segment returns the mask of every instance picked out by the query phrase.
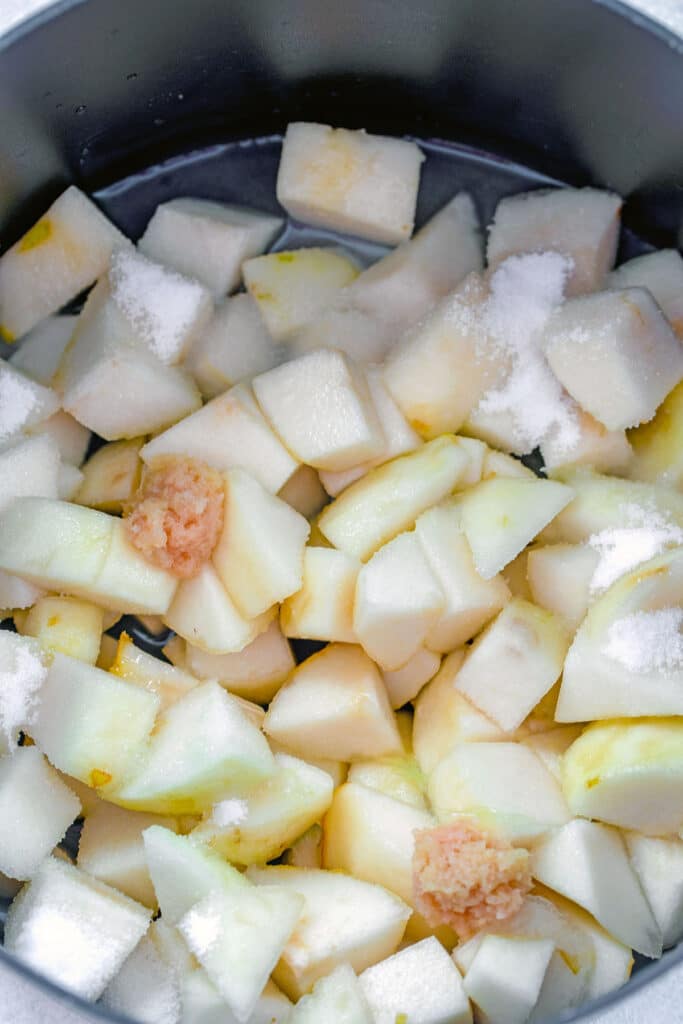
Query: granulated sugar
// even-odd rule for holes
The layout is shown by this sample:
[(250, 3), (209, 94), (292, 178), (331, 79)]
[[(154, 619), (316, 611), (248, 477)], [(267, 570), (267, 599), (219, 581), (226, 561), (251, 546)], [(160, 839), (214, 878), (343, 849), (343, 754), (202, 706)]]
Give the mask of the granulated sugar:
[(647, 672), (651, 671), (670, 672), (683, 668), (683, 637), (681, 630), (683, 623), (683, 607), (670, 607), (648, 612), (644, 611), (636, 612), (615, 621), (609, 629), (603, 654), (633, 672)]
[(5, 372), (6, 368), (4, 363), (0, 362), (0, 443), (4, 442), (19, 432), (27, 425), (36, 404), (34, 391), (30, 384), (24, 381), (17, 372)]
[(162, 362), (172, 364), (180, 359), (187, 344), (188, 337), (210, 312), (211, 305), (208, 293), (199, 283), (129, 250), (119, 250), (112, 257), (109, 276), (113, 299), (139, 336)]
[(38, 695), (47, 675), (47, 670), (38, 643), (6, 631), (0, 631), (0, 731), (10, 746), (15, 746), (20, 732), (32, 723), (38, 702)]
[(491, 277), (489, 298), (485, 304), (482, 327), (488, 343), (499, 349), (510, 362), (510, 371), (502, 385), (485, 393), (477, 409), (488, 414), (505, 413), (512, 417), (516, 434), (515, 444), (518, 451), (532, 451), (551, 433), (559, 450), (570, 449), (579, 441), (579, 426), (573, 404), (550, 369), (541, 347), (542, 331), (551, 313), (562, 302), (565, 284), (573, 266), (572, 259), (554, 252), (514, 256), (505, 260)]
[(220, 827), (230, 827), (238, 825), (246, 819), (248, 814), (248, 805), (246, 801), (234, 798), (235, 799), (227, 799), (214, 805), (211, 819), (212, 823)]
[(212, 905), (210, 900), (203, 900), (184, 915), (178, 926), (186, 941), (192, 953), (199, 958), (206, 956), (220, 939), (222, 934), (222, 923), (220, 914), (217, 908)]
[(599, 560), (590, 582), (590, 592), (593, 594), (606, 589), (619, 578), (638, 566), (652, 559), (669, 547), (683, 543), (683, 530), (665, 518), (654, 506), (648, 507), (632, 504), (623, 509), (626, 525), (603, 530), (589, 537), (588, 544), (599, 554)]

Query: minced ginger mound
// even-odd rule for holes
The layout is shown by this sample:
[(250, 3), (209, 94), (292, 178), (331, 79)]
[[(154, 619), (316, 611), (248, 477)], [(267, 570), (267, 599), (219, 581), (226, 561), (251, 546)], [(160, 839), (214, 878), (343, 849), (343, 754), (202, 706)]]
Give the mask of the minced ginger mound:
[(224, 487), (220, 474), (202, 462), (190, 458), (172, 457), (157, 461), (145, 476), (138, 492), (128, 509), (125, 523), (131, 542), (149, 562), (181, 578), (189, 578), (196, 575), (209, 558), (219, 538), (223, 523)]
[(528, 851), (514, 847), (505, 840), (484, 829), (471, 819), (462, 819), (430, 829), (416, 830), (413, 863), (413, 888), (416, 900), (415, 907), (433, 928), (445, 924), (453, 928), (461, 940), (466, 940), (488, 925), (507, 919), (519, 910), (532, 885)]

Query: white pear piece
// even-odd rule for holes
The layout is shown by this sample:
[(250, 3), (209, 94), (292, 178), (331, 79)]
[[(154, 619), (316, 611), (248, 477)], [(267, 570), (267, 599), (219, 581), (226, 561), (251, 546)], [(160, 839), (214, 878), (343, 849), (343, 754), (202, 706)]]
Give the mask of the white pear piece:
[(31, 607), (39, 598), (45, 594), (44, 590), (10, 573), (0, 570), (0, 609), (6, 609), (23, 610)]
[(353, 643), (357, 641), (353, 623), (353, 612), (358, 574), (360, 565), (354, 557), (332, 548), (308, 547), (304, 549), (302, 587), (283, 602), (280, 614), (280, 621), (283, 633), (287, 636), (315, 640)]
[(583, 724), (558, 726), (538, 733), (533, 733), (521, 739), (521, 742), (536, 754), (558, 782), (562, 785), (562, 766), (563, 756), (583, 731)]
[(55, 414), (59, 408), (59, 399), (55, 391), (38, 383), (3, 359), (0, 359), (0, 400), (2, 411), (0, 418), (0, 446), (14, 439), (19, 439), (21, 433), (43, 423)]
[(318, 514), (327, 502), (328, 496), (320, 480), (319, 474), (311, 466), (301, 465), (279, 491), (278, 496), (306, 518), (311, 520)]
[[(203, 968), (199, 967), (188, 972), (182, 976), (180, 986), (180, 998), (183, 1024), (241, 1024), (211, 981)], [(248, 1024), (291, 1024), (292, 1003), (287, 997), (270, 979), (266, 984), (249, 1019)]]
[(71, 337), (77, 321), (77, 316), (50, 316), (43, 320), (23, 338), (20, 345), (9, 358), (9, 362), (17, 369), (44, 386), (50, 387), (64, 351)]
[(541, 607), (553, 612), (563, 620), (573, 634), (585, 617), (591, 599), (590, 584), (599, 561), (599, 556), (596, 550), (587, 545), (554, 544), (530, 549), (527, 559), (527, 577), (533, 601)]
[(481, 479), (486, 480), (498, 477), (519, 479), (536, 479), (536, 474), (519, 459), (509, 454), (487, 447), (485, 453), (482, 468)]
[(97, 605), (74, 598), (50, 596), (40, 597), (28, 613), (22, 631), (26, 635), (35, 637), (47, 651), (57, 651), (94, 665), (98, 658), (103, 627), (103, 610)]
[(348, 964), (342, 964), (327, 976), (318, 980), (313, 987), (311, 993), (302, 997), (294, 1008), (289, 1024), (316, 1024), (324, 1020), (334, 1020), (336, 1024), (374, 1024), (375, 1019), (354, 971)]
[(387, 796), (421, 810), (426, 810), (426, 778), (413, 755), (409, 753), (401, 755), (389, 755), (382, 758), (355, 762), (349, 766), (347, 781), (377, 791)]
[(137, 439), (118, 441), (103, 445), (89, 458), (82, 468), (83, 478), (76, 495), (78, 503), (109, 512), (121, 513), (125, 504), (131, 501), (140, 483), (141, 465), (139, 454), (143, 440)]
[(634, 287), (646, 288), (650, 292), (675, 331), (680, 337), (683, 332), (683, 259), (676, 249), (662, 249), (632, 259), (612, 271), (607, 280), (608, 287), (619, 289)]
[(20, 637), (15, 633), (2, 629), (0, 633), (0, 753), (7, 753), (16, 747), (22, 731), (32, 734), (42, 688), (47, 677), (50, 658), (39, 643), (33, 638)]
[(268, 628), (240, 651), (226, 654), (211, 654), (191, 644), (186, 644), (185, 654), (187, 669), (200, 679), (215, 679), (230, 692), (240, 697), (266, 704), (270, 702), (279, 688), (295, 666), (292, 651), (277, 622), (273, 621)]
[(440, 656), (422, 646), (401, 668), (391, 671), (384, 671), (383, 676), (391, 704), (394, 709), (400, 708), (417, 697), (421, 690), (436, 674), (439, 669), (441, 662)]
[(90, 442), (91, 432), (69, 414), (63, 411), (58, 411), (48, 418), (27, 429), (26, 433), (32, 436), (46, 435), (54, 440), (60, 452), (63, 462), (79, 467), (83, 462)]
[(0, 511), (2, 511), (17, 497), (39, 497), (56, 499), (58, 495), (60, 467), (60, 454), (56, 443), (48, 436), (37, 436), (14, 440), (10, 445), (0, 451)]
[(549, 964), (554, 951), (554, 943), (548, 939), (536, 939), (508, 938), (488, 934), (483, 940), (464, 979), (464, 990), (486, 1020), (504, 1020), (509, 1024), (525, 1024), (538, 1001)]
[(571, 400), (567, 399), (572, 409), (574, 421), (575, 439), (571, 445), (558, 431), (551, 432), (543, 439), (540, 448), (546, 471), (551, 477), (570, 467), (584, 466), (589, 467), (598, 472), (627, 475), (633, 459), (633, 450), (624, 430), (609, 430)]
[[(180, 976), (174, 966), (166, 961), (148, 933), (141, 940), (102, 994), (101, 1004), (105, 1009), (118, 1015), (138, 1020), (142, 1024), (177, 1024), (180, 1013)], [(157, 922), (153, 922), (150, 931)]]
[(160, 699), (160, 709), (166, 708), (185, 695), (199, 684), (199, 680), (182, 669), (167, 663), (135, 645), (124, 630), (119, 636), (116, 652), (108, 671), (125, 680), (158, 695)]
[(631, 864), (637, 875), (663, 936), (663, 945), (665, 949), (675, 945), (683, 935), (683, 842), (677, 838), (655, 838), (641, 835), (636, 832), (625, 832), (624, 838)]

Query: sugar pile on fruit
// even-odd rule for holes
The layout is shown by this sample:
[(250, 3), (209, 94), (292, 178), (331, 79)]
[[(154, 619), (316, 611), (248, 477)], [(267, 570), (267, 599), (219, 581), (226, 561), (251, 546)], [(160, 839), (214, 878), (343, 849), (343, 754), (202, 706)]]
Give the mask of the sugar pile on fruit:
[[(414, 142), (302, 123), (288, 126), (276, 193), (285, 213), (319, 229), (316, 247), (283, 250), (283, 217), (199, 198), (178, 197), (158, 207), (136, 247), (77, 189), (71, 186), (0, 260), (0, 333), (17, 347), (0, 365), (0, 825), (0, 880), (11, 901), (4, 925), (4, 948), (69, 991), (147, 1024), (225, 1023), (510, 1024), (547, 1020), (627, 983), (635, 952), (654, 959), (683, 937), (683, 258), (675, 251), (645, 253), (614, 270), (622, 200), (598, 189), (547, 189), (501, 199), (484, 243), (473, 197), (460, 192), (413, 234), (423, 154)], [(365, 270), (339, 240), (344, 232), (394, 248)], [(143, 629), (159, 638), (156, 658), (132, 639)], [(79, 315), (59, 311), (89, 287)], [(312, 655), (290, 641), (315, 641)]]

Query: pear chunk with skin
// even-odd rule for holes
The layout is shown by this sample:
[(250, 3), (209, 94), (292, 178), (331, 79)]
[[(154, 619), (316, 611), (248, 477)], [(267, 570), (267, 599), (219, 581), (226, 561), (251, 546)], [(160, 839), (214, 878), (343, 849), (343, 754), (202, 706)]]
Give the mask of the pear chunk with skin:
[(309, 990), (318, 979), (327, 975), (342, 963), (348, 963), (357, 973), (393, 954), (401, 940), (410, 911), (404, 902), (385, 889), (338, 872), (276, 866), (248, 869), (247, 876), (259, 885), (287, 887), (303, 896), (305, 903), (300, 919), (273, 974), (274, 981), (293, 999), (298, 999)]
[(224, 394), (218, 396), (196, 412), (154, 438), (142, 448), (141, 457), (148, 466), (161, 456), (180, 455), (202, 461), (221, 472), (240, 467), (250, 473), (273, 493), (277, 493), (297, 470), (299, 463), (286, 449), (267, 423), (250, 390), (245, 385), (236, 385)]
[(277, 199), (291, 216), (306, 223), (360, 236), (379, 243), (395, 245), (409, 238), (413, 229), (421, 163), (426, 159), (415, 143), (316, 123), (294, 122), (287, 126), (277, 180)]
[(683, 714), (683, 668), (681, 664), (679, 628), (681, 623), (680, 598), (683, 581), (683, 548), (676, 547), (617, 580), (592, 606), (575, 636), (566, 659), (556, 714), (557, 722), (567, 722), (628, 717)]
[(442, 653), (452, 651), (476, 635), (484, 625), (502, 609), (510, 597), (510, 591), (502, 578), (497, 575), (484, 580), (476, 570), (471, 550), (460, 525), (457, 509), (447, 502), (442, 505), (428, 510), (419, 517), (416, 523), (415, 533), (432, 571), (441, 586), (445, 600), (444, 608), (438, 620), (428, 632), (425, 642), (429, 649)]
[(560, 676), (570, 638), (562, 622), (551, 613), (519, 598), (514, 598), (478, 638), (468, 652), (464, 663), (455, 680), (455, 687), (507, 733), (519, 727), (527, 716), (551, 688)]
[(590, 584), (600, 559), (596, 550), (588, 545), (555, 544), (534, 548), (529, 551), (527, 559), (527, 577), (532, 599), (538, 605), (559, 616), (573, 634), (586, 615), (591, 598)]
[(45, 596), (39, 599), (30, 610), (23, 625), (22, 632), (39, 640), (44, 649), (51, 651), (58, 651), (93, 665), (96, 663), (99, 654), (103, 625), (103, 610), (97, 605), (77, 599), (68, 597)]
[(506, 197), (499, 202), (488, 236), (487, 255), (489, 267), (494, 267), (513, 254), (548, 250), (560, 252), (572, 258), (573, 266), (567, 286), (567, 294), (575, 295), (598, 290), (604, 286), (606, 276), (613, 266), (617, 249), (622, 201), (617, 194), (590, 188), (577, 189), (557, 188), (538, 190)]
[(663, 935), (663, 945), (665, 949), (675, 945), (683, 936), (683, 842), (677, 838), (655, 838), (641, 835), (636, 832), (626, 832), (624, 837), (631, 864), (637, 875)]
[(305, 547), (303, 561), (303, 579), (301, 588), (286, 599), (281, 607), (280, 620), (283, 633), (287, 636), (315, 640), (354, 643), (357, 639), (353, 623), (353, 612), (358, 574), (360, 566), (357, 560), (344, 552), (331, 548)]
[(628, 719), (592, 723), (564, 754), (562, 769), (562, 785), (569, 806), (575, 814), (656, 836), (667, 836), (683, 830), (683, 718), (653, 718), (649, 719)]
[(359, 979), (361, 987), (371, 1007), (375, 1024), (395, 1024), (403, 1017), (412, 1024), (471, 1024), (472, 1012), (459, 971), (439, 941), (433, 936), (402, 950), (363, 972)]
[(651, 420), (628, 432), (629, 441), (635, 453), (628, 474), (633, 480), (650, 482), (680, 489), (683, 479), (683, 446), (680, 441), (683, 436), (683, 382), (680, 382), (666, 397)]
[(257, 376), (252, 383), (257, 401), (274, 430), (297, 459), (318, 469), (341, 471), (378, 456), (384, 447), (384, 439), (365, 376), (360, 368), (342, 353), (330, 350), (319, 350), (306, 354)]
[(242, 469), (232, 469), (225, 474), (224, 526), (212, 555), (213, 564), (224, 586), (240, 612), (247, 620), (255, 618), (300, 589), (302, 583), (304, 546), (311, 530), (306, 520), (282, 500), (271, 494), (255, 479)]
[(416, 535), (412, 532), (401, 534), (378, 550), (360, 570), (356, 587), (353, 624), (355, 633), (364, 649), (383, 670), (391, 671), (400, 668), (421, 648), (429, 631), (437, 622), (444, 608), (444, 594), (426, 559)]
[(575, 441), (570, 446), (558, 431), (551, 431), (542, 441), (540, 445), (541, 453), (547, 474), (551, 477), (556, 476), (568, 467), (586, 466), (596, 471), (618, 475), (627, 475), (633, 459), (633, 451), (624, 430), (609, 430), (569, 399), (565, 398), (572, 411), (575, 424)]
[(532, 850), (532, 875), (540, 882), (576, 903), (592, 914), (612, 936), (644, 955), (655, 958), (662, 953), (662, 935), (629, 861), (622, 838), (618, 831), (605, 825), (579, 819), (575, 819), (541, 839)]
[(342, 964), (327, 976), (317, 981), (311, 993), (302, 997), (294, 1009), (288, 1024), (318, 1024), (322, 1021), (333, 1021), (337, 1024), (374, 1024), (375, 1019), (354, 971), (348, 964)]
[(119, 636), (115, 657), (109, 668), (111, 673), (127, 681), (158, 695), (163, 709), (169, 706), (200, 684), (199, 680), (183, 670), (167, 663), (135, 645), (124, 630)]
[(82, 467), (83, 479), (74, 497), (78, 503), (112, 513), (121, 513), (125, 504), (131, 501), (139, 485), (142, 465), (139, 456), (143, 438), (112, 442), (104, 445), (93, 454)]
[(16, 439), (7, 447), (0, 451), (0, 511), (4, 510), (16, 497), (41, 497), (54, 499), (58, 498), (60, 472), (61, 468), (59, 448), (50, 437), (38, 436)]
[(426, 810), (426, 779), (413, 755), (409, 753), (401, 755), (391, 755), (366, 761), (358, 761), (350, 765), (347, 778), (349, 783), (355, 783), (422, 810)]
[(295, 666), (293, 653), (277, 622), (273, 621), (268, 628), (240, 651), (226, 654), (211, 654), (189, 643), (185, 645), (186, 668), (200, 679), (215, 679), (230, 692), (242, 698), (265, 704), (269, 703)]
[(453, 435), (444, 435), (416, 450), (372, 470), (360, 480), (351, 485), (322, 512), (318, 521), (320, 531), (334, 546), (364, 562), (379, 548), (403, 531), (411, 529), (420, 514), (450, 494), (468, 468), (468, 456)]
[(454, 504), (459, 516), (462, 529), (471, 548), (476, 569), (484, 579), (491, 579), (519, 554), (534, 537), (572, 500), (573, 492), (570, 487), (553, 481), (497, 478), (483, 481), (460, 496)]
[(287, 683), (280, 689), (269, 708), (264, 725), (267, 734), (299, 756), (346, 761), (376, 757), (401, 752), (402, 744), (379, 670), (359, 646), (331, 644), (296, 667)]
[(683, 259), (679, 251), (674, 249), (662, 249), (632, 259), (621, 265), (609, 275), (608, 284), (610, 288), (623, 288), (636, 287), (647, 288), (679, 337), (683, 334)]
[(505, 1020), (507, 1024), (526, 1024), (538, 1000), (554, 950), (554, 943), (548, 939), (526, 939), (487, 935), (482, 942), (464, 979), (464, 990), (486, 1020)]
[(206, 811), (218, 799), (247, 793), (274, 773), (275, 762), (264, 736), (247, 717), (236, 700), (214, 682), (207, 682), (191, 691), (164, 711), (158, 719), (146, 753), (137, 770), (110, 797), (114, 802), (130, 809), (177, 815)]
[(275, 757), (275, 773), (242, 800), (229, 800), (217, 803), (209, 817), (194, 829), (192, 837), (208, 844), (232, 863), (244, 865), (265, 863), (276, 858), (312, 825), (321, 819), (332, 802), (333, 784), (329, 774), (297, 758), (279, 752)]
[(469, 814), (491, 824), (513, 842), (524, 844), (569, 821), (570, 814), (558, 783), (542, 763), (528, 748), (516, 743), (477, 743), (467, 742), (456, 747), (437, 766), (429, 778), (428, 792), (432, 807), (440, 822), (446, 822), (461, 814)]
[(312, 247), (294, 250), (273, 252), (247, 260), (241, 268), (247, 290), (257, 304), (270, 335), (277, 342), (285, 341), (308, 324), (330, 304), (343, 287), (351, 283), (359, 275), (356, 265), (339, 247)]

